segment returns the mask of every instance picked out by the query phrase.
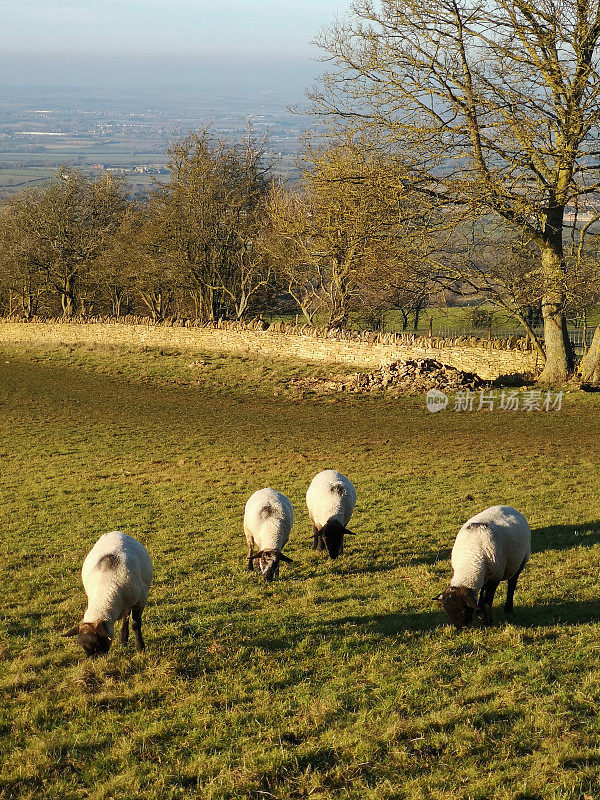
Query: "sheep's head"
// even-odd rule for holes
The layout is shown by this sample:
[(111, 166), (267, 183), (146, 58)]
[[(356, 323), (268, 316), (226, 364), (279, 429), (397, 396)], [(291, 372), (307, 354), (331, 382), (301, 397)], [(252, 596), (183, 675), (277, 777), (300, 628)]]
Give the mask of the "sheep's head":
[(449, 587), (434, 599), (442, 605), (452, 624), (459, 630), (470, 624), (477, 606), (477, 599), (475, 590), (462, 586), (456, 587)]
[(111, 645), (112, 639), (107, 630), (105, 623), (101, 621), (92, 623), (81, 622), (63, 635), (67, 637), (77, 636), (78, 643), (83, 647), (87, 657), (94, 658), (108, 653)]
[(355, 534), (347, 529), (337, 520), (329, 520), (320, 532), (324, 539), (327, 550), (331, 559), (334, 560), (339, 556), (343, 548), (343, 539), (345, 535), (349, 535), (354, 536)]
[(264, 550), (250, 556), (253, 560), (257, 560), (262, 575), (266, 582), (270, 582), (278, 577), (279, 569), (279, 565), (281, 561), (291, 563), (292, 560), (277, 550)]

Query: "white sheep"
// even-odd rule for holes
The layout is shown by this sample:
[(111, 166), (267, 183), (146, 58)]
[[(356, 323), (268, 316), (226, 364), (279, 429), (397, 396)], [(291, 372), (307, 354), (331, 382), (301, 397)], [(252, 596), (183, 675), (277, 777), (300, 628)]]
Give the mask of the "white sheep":
[(306, 502), (313, 529), (313, 548), (321, 551), (326, 547), (331, 558), (335, 559), (343, 550), (343, 535), (356, 535), (349, 531), (346, 527), (353, 513), (356, 502), (356, 491), (354, 486), (348, 478), (334, 470), (324, 470), (316, 475), (311, 482), (306, 494)]
[(88, 602), (82, 621), (64, 635), (77, 637), (87, 656), (95, 656), (108, 653), (113, 638), (115, 621), (123, 619), (120, 640), (123, 645), (127, 643), (129, 631), (129, 616), (131, 612), (136, 651), (141, 652), (145, 647), (141, 631), (141, 620), (153, 574), (151, 560), (146, 548), (133, 538), (119, 531), (114, 531), (101, 536), (84, 560), (81, 575)]
[(459, 531), (452, 550), (451, 560), (453, 575), (450, 587), (435, 598), (443, 607), (451, 621), (459, 630), (470, 622), (476, 610), (483, 615), (484, 623), (490, 625), (492, 620), (491, 611), (495, 592), (500, 582), (507, 580), (507, 596), (504, 608), (505, 613), (512, 613), (514, 593), (519, 575), (530, 558), (531, 534), (530, 527), (522, 514), (509, 506), (492, 506), (468, 520)]
[[(289, 498), (270, 488), (263, 488), (253, 493), (246, 503), (244, 513), (244, 532), (248, 546), (247, 559), (248, 570), (252, 571), (254, 561), (258, 560), (261, 573), (266, 581), (271, 581), (279, 575), (279, 561), (289, 562), (293, 561), (283, 554), (282, 550), (288, 541), (293, 521), (293, 508)], [(259, 549), (253, 552), (255, 546)]]

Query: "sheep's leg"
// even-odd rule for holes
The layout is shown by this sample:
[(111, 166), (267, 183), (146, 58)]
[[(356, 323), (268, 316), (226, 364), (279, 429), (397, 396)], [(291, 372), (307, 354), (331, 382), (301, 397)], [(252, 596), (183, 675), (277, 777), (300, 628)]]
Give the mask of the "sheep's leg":
[(246, 539), (247, 545), (247, 571), (253, 571), (254, 567), (254, 561), (252, 558), (254, 546), (254, 539), (252, 534), (244, 522), (244, 534)]
[(313, 549), (322, 552), (325, 548), (325, 543), (324, 536), (321, 529), (320, 531), (313, 522)]
[(519, 576), (524, 567), (526, 562), (523, 562), (513, 577), (508, 580), (507, 585), (507, 595), (504, 610), (504, 614), (513, 614), (513, 606), (514, 594)]
[(319, 532), (317, 528), (313, 522), (312, 526), (313, 532), (313, 550), (319, 550), (323, 548), (319, 546), (320, 542), (320, 536)]
[(132, 625), (135, 641), (135, 648), (138, 653), (143, 652), (145, 645), (142, 635), (141, 629), (142, 617), (142, 611), (143, 609), (138, 606), (134, 606), (132, 609)]
[(120, 642), (123, 646), (127, 645), (129, 636), (129, 613), (127, 616), (123, 618), (120, 634)]
[(492, 608), (495, 592), (500, 582), (490, 580), (484, 584), (479, 598), (478, 607), (483, 613), (484, 626), (492, 625)]
[(247, 571), (253, 571), (254, 567), (254, 563), (252, 558), (253, 550), (253, 543), (248, 543), (247, 554)]

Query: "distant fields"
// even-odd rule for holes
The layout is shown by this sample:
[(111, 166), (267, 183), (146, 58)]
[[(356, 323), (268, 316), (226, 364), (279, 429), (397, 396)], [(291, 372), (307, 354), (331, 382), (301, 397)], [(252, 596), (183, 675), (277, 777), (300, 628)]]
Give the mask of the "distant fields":
[[(56, 170), (64, 165), (78, 167), (89, 172), (94, 164), (107, 164), (112, 167), (131, 169), (138, 164), (166, 164), (167, 158), (165, 151), (150, 150), (143, 141), (126, 143), (121, 141), (109, 142), (101, 146), (96, 139), (73, 139), (65, 136), (55, 141), (48, 141), (44, 138), (42, 152), (0, 152), (0, 193), (5, 196), (48, 180), (56, 175)], [(125, 176), (132, 187), (149, 186), (153, 183), (153, 178), (161, 177), (147, 174), (132, 173)]]
[[(129, 354), (107, 350), (3, 348), (0, 359), (0, 798), (238, 799), (405, 800), (577, 800), (600, 797), (600, 495), (598, 488), (600, 421), (598, 395), (568, 394), (560, 413), (426, 413), (423, 398), (335, 398), (295, 401), (284, 396), (288, 379), (315, 367), (198, 353), (205, 380), (190, 386), (181, 355), (160, 351)], [(459, 525), (473, 513), (497, 501), (522, 509), (534, 528), (534, 554), (517, 590), (515, 618), (506, 622), (498, 605), (493, 629), (451, 630), (431, 599), (450, 580), (448, 553)], [(145, 619), (146, 655), (115, 646), (106, 659), (86, 662), (74, 642), (59, 635), (81, 615), (85, 601), (78, 575), (84, 556), (101, 532), (119, 527), (146, 543), (154, 559), (155, 581)], [(244, 570), (241, 513), (248, 494), (266, 484), (284, 491), (295, 504), (296, 522), (287, 552), (294, 560), (270, 588)], [(330, 465), (348, 474), (357, 485), (359, 499), (352, 526), (358, 535), (335, 564), (312, 553), (303, 496), (313, 474)]]

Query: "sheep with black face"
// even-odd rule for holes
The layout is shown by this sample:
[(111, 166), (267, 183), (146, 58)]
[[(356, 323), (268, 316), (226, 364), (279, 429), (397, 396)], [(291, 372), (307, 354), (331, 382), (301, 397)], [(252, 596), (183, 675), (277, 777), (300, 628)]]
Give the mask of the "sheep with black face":
[(311, 482), (306, 494), (306, 502), (313, 531), (313, 549), (321, 551), (326, 548), (331, 558), (336, 559), (343, 551), (343, 541), (345, 535), (355, 535), (345, 527), (351, 518), (356, 502), (356, 491), (354, 486), (348, 478), (334, 470), (324, 470), (316, 475)]
[(505, 613), (512, 613), (514, 593), (519, 575), (529, 560), (531, 544), (531, 532), (525, 517), (515, 509), (507, 506), (494, 506), (483, 511), (467, 521), (460, 530), (453, 546), (451, 558), (453, 576), (450, 586), (435, 598), (443, 607), (451, 622), (460, 630), (471, 622), (476, 611), (482, 617), (486, 626), (492, 623), (491, 611), (495, 592), (501, 581), (507, 581), (507, 597), (504, 609)]
[(252, 572), (254, 561), (258, 562), (260, 571), (265, 581), (269, 582), (278, 577), (280, 562), (289, 562), (293, 561), (282, 553), (283, 549), (288, 542), (293, 521), (293, 507), (288, 498), (282, 494), (270, 488), (263, 488), (253, 493), (246, 503), (244, 513), (244, 532), (247, 544), (247, 568)]
[(88, 602), (82, 621), (63, 636), (75, 636), (89, 658), (108, 653), (114, 634), (114, 625), (117, 620), (123, 620), (120, 637), (123, 646), (128, 641), (130, 613), (134, 634), (136, 651), (141, 652), (145, 647), (141, 631), (141, 616), (146, 603), (153, 573), (150, 557), (145, 547), (135, 539), (119, 531), (103, 534), (88, 554), (82, 568), (82, 579)]

